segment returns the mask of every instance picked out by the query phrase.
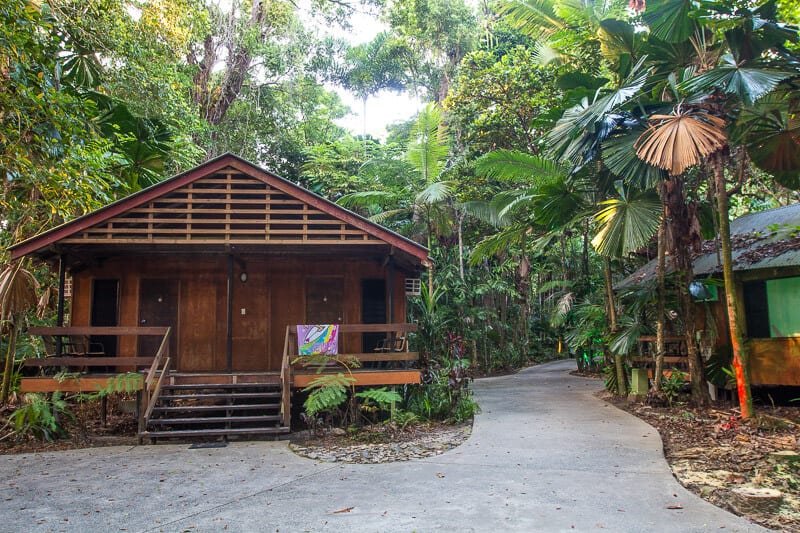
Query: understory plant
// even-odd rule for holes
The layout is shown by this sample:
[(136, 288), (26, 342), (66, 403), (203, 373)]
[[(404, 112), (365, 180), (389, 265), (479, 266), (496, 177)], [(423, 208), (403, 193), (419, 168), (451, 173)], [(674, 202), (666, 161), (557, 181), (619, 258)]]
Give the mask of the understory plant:
[(449, 420), (459, 423), (472, 417), (478, 409), (469, 386), (471, 378), (469, 374), (470, 361), (466, 356), (464, 338), (451, 331), (444, 335), (446, 323), (440, 316), (437, 308), (438, 300), (436, 292), (431, 295), (424, 293), (416, 302), (415, 309), (418, 321), (418, 340), (420, 347), (422, 370), (422, 382), (419, 386), (407, 387), (405, 405), (409, 411), (425, 419)]
[[(362, 417), (374, 422), (375, 414), (380, 411), (387, 411), (391, 405), (403, 399), (398, 393), (385, 387), (356, 390), (355, 379), (352, 375), (352, 369), (361, 365), (358, 359), (342, 355), (313, 354), (305, 356), (301, 356), (292, 361), (307, 367), (315, 367), (318, 374), (303, 391), (310, 393), (304, 403), (305, 419), (314, 432), (322, 422), (330, 424), (338, 418), (342, 425), (360, 425)], [(332, 365), (337, 365), (343, 368), (344, 372), (324, 374), (321, 372)]]
[(48, 441), (67, 436), (67, 432), (62, 422), (64, 417), (73, 417), (61, 392), (54, 392), (49, 399), (46, 395), (38, 394), (26, 394), (24, 398), (24, 405), (13, 412), (10, 417), (6, 427), (10, 427), (11, 431), (0, 437), (0, 441), (10, 437), (23, 438), (30, 436), (40, 441)]

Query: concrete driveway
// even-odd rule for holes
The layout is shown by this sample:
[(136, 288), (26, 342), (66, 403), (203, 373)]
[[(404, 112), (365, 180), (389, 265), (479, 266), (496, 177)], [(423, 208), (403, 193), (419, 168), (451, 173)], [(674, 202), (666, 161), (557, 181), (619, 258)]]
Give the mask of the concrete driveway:
[(660, 437), (653, 428), (593, 397), (600, 382), (568, 376), (575, 362), (563, 361), (530, 368), (514, 376), (483, 379), (474, 384), (481, 410), (469, 441), (445, 454), (420, 461), (378, 465), (348, 465), (321, 463), (295, 456), (284, 442), (240, 442), (221, 449), (188, 449), (188, 444), (106, 448), (0, 457), (0, 530), (11, 532), (34, 531), (375, 531), (583, 531), (608, 530), (617, 532), (766, 531), (711, 505), (684, 490), (672, 476), (662, 454)]

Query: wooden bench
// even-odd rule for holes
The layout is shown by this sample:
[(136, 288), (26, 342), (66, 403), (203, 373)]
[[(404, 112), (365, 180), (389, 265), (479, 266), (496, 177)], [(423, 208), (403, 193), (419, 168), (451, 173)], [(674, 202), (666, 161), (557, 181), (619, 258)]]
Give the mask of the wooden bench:
[[(671, 377), (674, 371), (679, 371), (684, 374), (684, 380), (690, 381), (688, 358), (685, 337), (681, 336), (664, 336), (664, 342), (665, 354), (663, 359), (664, 367), (662, 370), (662, 375), (667, 378)], [(648, 369), (648, 377), (653, 380), (655, 363), (657, 336), (642, 336), (637, 339), (640, 345), (639, 356), (631, 358), (632, 363), (638, 366), (642, 366)]]

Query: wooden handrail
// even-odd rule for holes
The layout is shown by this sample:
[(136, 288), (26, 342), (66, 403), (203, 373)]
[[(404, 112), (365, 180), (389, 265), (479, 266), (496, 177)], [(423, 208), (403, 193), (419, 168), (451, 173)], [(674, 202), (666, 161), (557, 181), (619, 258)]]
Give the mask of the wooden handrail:
[(73, 335), (78, 336), (82, 335), (87, 336), (95, 335), (132, 336), (159, 336), (167, 334), (168, 327), (101, 327), (89, 326), (85, 327), (81, 326), (55, 327), (46, 326), (48, 327), (32, 327), (28, 329), (28, 334), (40, 336), (46, 335), (51, 336), (68, 336)]
[(152, 395), (149, 394), (149, 390), (145, 392), (149, 398), (144, 418), (146, 424), (149, 419), (154, 408), (161, 389), (163, 380), (167, 373), (170, 361), (170, 357), (167, 357), (161, 370), (159, 377)]
[(292, 327), (287, 325), (287, 332), (285, 337), (284, 352), (281, 367), (282, 399), (281, 402), (281, 418), (282, 426), (289, 427), (291, 422), (290, 417), (290, 406), (291, 398), (290, 394), (291, 380), (291, 366), (289, 360), (289, 331)]
[(101, 356), (97, 357), (87, 356), (64, 356), (62, 357), (57, 357), (35, 358), (27, 359), (23, 362), (23, 366), (34, 367), (57, 366), (76, 367), (113, 366), (150, 366), (155, 358), (151, 357), (131, 357)]
[(404, 333), (417, 331), (417, 324), (413, 323), (394, 323), (390, 324), (339, 324), (339, 333), (366, 332)]
[[(145, 379), (143, 396), (145, 401), (144, 410), (144, 424), (146, 425), (159, 396), (163, 380), (169, 368), (170, 359), (169, 354), (169, 339), (171, 332), (171, 327), (167, 327), (157, 352), (155, 356)], [(160, 367), (160, 372), (155, 386), (153, 388), (153, 382)], [(161, 364), (162, 359), (164, 359), (163, 367)]]

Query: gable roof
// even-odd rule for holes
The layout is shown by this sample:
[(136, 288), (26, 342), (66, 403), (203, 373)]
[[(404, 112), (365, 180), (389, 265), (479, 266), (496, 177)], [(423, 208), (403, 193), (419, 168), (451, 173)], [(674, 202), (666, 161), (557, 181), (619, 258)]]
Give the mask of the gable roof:
[[(800, 203), (791, 205), (747, 214), (732, 221), (730, 226), (734, 272), (739, 272), (760, 269), (800, 266)], [(695, 277), (722, 272), (722, 266), (715, 239), (704, 241), (700, 252), (693, 260), (693, 270)], [(616, 290), (641, 284), (655, 278), (657, 260), (652, 260), (616, 285)], [(674, 271), (672, 262), (667, 260), (667, 273)]]
[(427, 248), (364, 218), (229, 152), (185, 172), (10, 247), (12, 260), (27, 255), (46, 255), (53, 245), (137, 244), (225, 244), (310, 246), (327, 243), (388, 245), (406, 254), (419, 264), (427, 265), (429, 261)]

